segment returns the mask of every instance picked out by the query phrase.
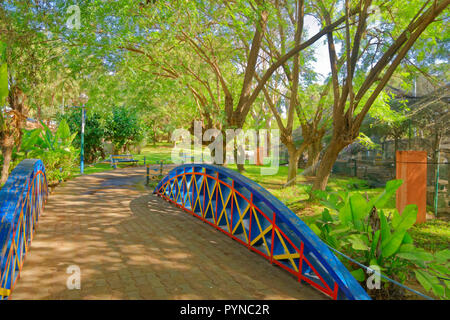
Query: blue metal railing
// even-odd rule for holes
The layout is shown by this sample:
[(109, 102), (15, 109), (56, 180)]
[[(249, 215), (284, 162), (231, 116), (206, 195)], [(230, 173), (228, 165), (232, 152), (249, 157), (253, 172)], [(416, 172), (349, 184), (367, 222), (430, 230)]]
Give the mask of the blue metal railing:
[(223, 167), (204, 164), (185, 164), (177, 167), (170, 171), (157, 185), (154, 192), (165, 199), (226, 234), (251, 250), (259, 254), (297, 277), (298, 281), (307, 283), (334, 299), (359, 299), (366, 300), (371, 299), (363, 288), (322, 240), (297, 216), (279, 200), (260, 185), (234, 171)]
[(42, 211), (48, 195), (48, 188), (44, 165), (41, 160), (31, 159), (26, 159), (21, 162), (11, 173), (7, 181), (0, 191), (0, 300), (7, 299), (10, 295), (19, 276), (23, 263), (26, 254), (33, 237), (37, 222)]

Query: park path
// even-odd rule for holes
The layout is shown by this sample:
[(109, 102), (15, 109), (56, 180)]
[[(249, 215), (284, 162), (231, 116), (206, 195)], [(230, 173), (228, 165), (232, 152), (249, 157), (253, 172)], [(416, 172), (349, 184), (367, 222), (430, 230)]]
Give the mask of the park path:
[[(56, 187), (51, 194), (41, 217), (30, 250), (27, 255), (20, 278), (12, 293), (11, 299), (316, 299), (324, 299), (322, 295), (309, 286), (300, 284), (292, 276), (208, 225), (154, 195), (144, 186), (145, 167), (130, 167), (111, 171), (78, 177)], [(77, 265), (81, 272), (81, 290), (71, 290), (67, 289), (68, 266)]]

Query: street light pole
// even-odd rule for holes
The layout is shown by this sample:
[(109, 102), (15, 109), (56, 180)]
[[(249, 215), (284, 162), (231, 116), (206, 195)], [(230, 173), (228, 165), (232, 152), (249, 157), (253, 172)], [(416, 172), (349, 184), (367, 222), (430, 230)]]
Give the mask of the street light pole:
[(84, 93), (80, 94), (80, 99), (79, 99), (82, 104), (81, 109), (81, 141), (80, 146), (81, 144), (80, 157), (80, 174), (84, 174), (84, 135), (85, 131), (86, 113), (86, 107), (85, 105), (88, 100), (88, 96)]
[(84, 174), (84, 135), (85, 129), (86, 111), (84, 103), (82, 107), (81, 127), (81, 141), (80, 168), (80, 173), (83, 174)]

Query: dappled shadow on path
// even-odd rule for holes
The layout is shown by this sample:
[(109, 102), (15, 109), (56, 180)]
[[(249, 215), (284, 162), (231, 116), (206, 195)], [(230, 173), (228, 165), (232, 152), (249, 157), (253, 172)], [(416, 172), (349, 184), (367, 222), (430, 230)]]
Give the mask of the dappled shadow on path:
[[(290, 275), (208, 225), (153, 195), (144, 186), (146, 168), (128, 168), (109, 172), (80, 177), (59, 186), (51, 196), (39, 223), (36, 235), (24, 265), (20, 279), (12, 295), (12, 299), (323, 299), (322, 295), (307, 285), (300, 284)], [(81, 269), (81, 290), (68, 290), (66, 285), (69, 275), (66, 268), (75, 264)]]

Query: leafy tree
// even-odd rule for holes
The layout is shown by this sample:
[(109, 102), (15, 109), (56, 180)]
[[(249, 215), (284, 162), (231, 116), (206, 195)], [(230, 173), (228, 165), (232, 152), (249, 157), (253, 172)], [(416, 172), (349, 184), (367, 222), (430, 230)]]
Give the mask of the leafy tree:
[[(144, 30), (150, 27), (154, 31), (150, 37), (146, 33), (144, 39), (140, 39), (134, 32), (127, 42), (122, 39), (119, 47), (143, 56), (149, 65), (157, 69), (153, 73), (167, 78), (179, 80), (190, 90), (199, 106), (200, 112), (206, 120), (206, 127), (210, 123), (209, 118), (213, 115), (220, 125), (219, 129), (224, 130), (228, 128), (237, 129), (242, 128), (251, 109), (259, 94), (277, 69), (299, 52), (309, 47), (329, 31), (334, 29), (345, 21), (342, 17), (316, 34), (281, 55), (265, 69), (261, 71), (260, 79), (255, 83), (256, 73), (260, 65), (262, 41), (269, 21), (273, 16), (273, 3), (264, 1), (248, 2), (231, 2), (226, 1), (217, 3), (187, 2), (179, 2), (174, 6), (167, 3), (148, 5), (139, 9), (143, 19), (137, 20)], [(165, 44), (165, 50), (160, 50), (159, 46), (155, 47), (154, 43)], [(195, 68), (199, 60), (201, 68)], [(239, 164), (238, 169), (243, 170), (243, 166)], [(176, 52), (183, 52), (179, 56)]]
[[(84, 143), (84, 153), (86, 161), (89, 163), (95, 162), (97, 159), (106, 157), (103, 147), (103, 141), (105, 137), (105, 128), (104, 128), (102, 116), (98, 111), (88, 111), (85, 122)], [(76, 135), (73, 144), (76, 148), (81, 148), (81, 108), (71, 110), (63, 115), (59, 115), (60, 119), (65, 119), (69, 125), (70, 131), (76, 133)]]
[(7, 81), (10, 88), (7, 101), (7, 108), (2, 109), (0, 128), (0, 142), (3, 159), (2, 175), (1, 182), (6, 182), (14, 149), (19, 153), (21, 146), (23, 130), (26, 118), (33, 114), (40, 120), (44, 110), (54, 106), (56, 94), (54, 90), (58, 83), (65, 77), (66, 71), (64, 60), (66, 56), (62, 55), (62, 40), (49, 38), (49, 25), (55, 29), (61, 25), (49, 23), (46, 11), (51, 4), (33, 1), (19, 2), (3, 1), (0, 5), (0, 36), (2, 63), (1, 77), (2, 82)]
[(138, 118), (137, 114), (129, 108), (122, 106), (113, 109), (109, 116), (106, 118), (105, 129), (106, 129), (105, 134), (106, 138), (112, 142), (114, 147), (114, 153), (127, 151), (129, 146), (133, 143), (141, 142), (143, 138), (140, 120)]
[[(346, 0), (343, 8), (345, 16), (345, 28), (339, 31), (327, 33), (327, 40), (332, 76), (332, 86), (334, 100), (333, 107), (333, 136), (325, 152), (319, 167), (313, 189), (325, 189), (332, 167), (342, 149), (353, 142), (359, 135), (359, 131), (365, 117), (374, 104), (383, 103), (382, 91), (408, 52), (426, 29), (449, 6), (449, 0), (419, 2), (415, 1), (407, 4), (392, 2), (387, 5), (369, 0), (358, 1), (357, 15), (351, 15), (350, 1)], [(319, 1), (319, 9), (325, 25), (330, 25), (335, 11), (327, 8), (324, 1)], [(371, 4), (377, 4), (381, 8), (382, 21), (370, 21)], [(336, 48), (336, 42), (343, 46), (339, 57)], [(339, 68), (340, 58), (346, 62)], [(391, 19), (393, 11), (398, 19)]]

